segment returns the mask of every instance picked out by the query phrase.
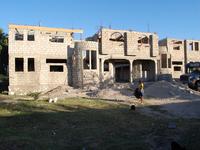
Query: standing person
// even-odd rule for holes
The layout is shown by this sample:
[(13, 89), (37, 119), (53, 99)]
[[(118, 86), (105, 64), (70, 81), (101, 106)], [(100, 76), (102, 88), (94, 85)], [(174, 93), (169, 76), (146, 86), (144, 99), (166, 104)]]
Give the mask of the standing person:
[(138, 88), (140, 92), (140, 99), (141, 103), (143, 103), (144, 89), (144, 82), (143, 84), (142, 80), (139, 80)]

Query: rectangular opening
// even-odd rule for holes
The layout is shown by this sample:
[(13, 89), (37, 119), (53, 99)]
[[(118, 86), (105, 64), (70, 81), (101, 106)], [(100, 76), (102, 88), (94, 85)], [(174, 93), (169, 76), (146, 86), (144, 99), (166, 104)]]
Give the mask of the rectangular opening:
[(184, 63), (180, 61), (172, 61), (172, 64), (175, 65), (182, 65)]
[(51, 42), (62, 43), (64, 43), (64, 37), (62, 36), (54, 36), (52, 37), (50, 37), (52, 38), (48, 40)]
[(61, 65), (50, 65), (50, 72), (63, 72), (63, 66)]
[(97, 51), (91, 51), (91, 65), (92, 69), (97, 69), (97, 56), (95, 55), (97, 55), (96, 52)]
[(90, 65), (89, 56), (89, 50), (83, 50), (82, 52), (83, 64), (83, 68), (86, 69), (90, 69)]
[(189, 42), (188, 49), (189, 50), (191, 50), (192, 52), (193, 48), (193, 42), (191, 42), (190, 44)]
[(34, 58), (28, 58), (28, 71), (31, 72), (35, 71), (35, 67)]
[(18, 72), (23, 72), (24, 70), (24, 59), (22, 58), (15, 58), (15, 71)]
[(46, 59), (46, 63), (67, 63), (67, 59)]
[(34, 31), (32, 30), (30, 31), (28, 31), (27, 40), (30, 41), (35, 41)]
[(171, 68), (171, 58), (172, 57), (168, 58), (168, 68)]
[(173, 49), (176, 50), (180, 50), (180, 46), (174, 46)]
[(174, 66), (174, 71), (181, 71), (181, 67), (179, 66)]
[(109, 71), (109, 63), (110, 62), (106, 61), (104, 63), (104, 71)]
[(167, 68), (167, 54), (162, 54), (161, 57), (161, 67), (163, 68)]
[(195, 42), (195, 51), (198, 51), (199, 49), (199, 42)]
[(182, 44), (182, 41), (174, 41), (174, 44)]
[(22, 41), (24, 39), (24, 35), (19, 33), (16, 33), (15, 36), (15, 40), (18, 41)]

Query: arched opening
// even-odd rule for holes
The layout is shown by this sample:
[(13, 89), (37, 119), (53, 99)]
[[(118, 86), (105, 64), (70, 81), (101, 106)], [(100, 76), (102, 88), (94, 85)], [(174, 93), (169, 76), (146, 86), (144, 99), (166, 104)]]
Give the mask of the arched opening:
[(154, 81), (156, 77), (156, 69), (155, 62), (152, 60), (134, 60), (132, 66), (133, 64), (133, 80), (143, 79), (141, 80), (145, 81)]

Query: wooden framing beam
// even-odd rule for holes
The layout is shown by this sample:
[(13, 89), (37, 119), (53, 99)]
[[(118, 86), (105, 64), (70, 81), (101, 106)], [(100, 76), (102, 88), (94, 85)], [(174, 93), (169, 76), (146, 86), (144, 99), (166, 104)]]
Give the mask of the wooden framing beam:
[(71, 29), (57, 28), (42, 27), (38, 26), (32, 26), (20, 25), (16, 25), (10, 24), (9, 27), (9, 29), (22, 29), (33, 30), (37, 30), (51, 32), (60, 32), (75, 33), (83, 33), (83, 30), (79, 29)]

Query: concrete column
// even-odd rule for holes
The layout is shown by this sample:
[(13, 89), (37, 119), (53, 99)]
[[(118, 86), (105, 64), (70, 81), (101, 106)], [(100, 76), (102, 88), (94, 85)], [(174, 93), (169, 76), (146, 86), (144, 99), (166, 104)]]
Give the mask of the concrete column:
[(133, 61), (131, 60), (129, 60), (130, 64), (130, 83), (134, 82), (133, 81), (133, 63), (132, 65)]
[(24, 59), (24, 67), (23, 65), (24, 68), (24, 72), (28, 72), (28, 57), (23, 57)]
[(139, 66), (140, 78), (142, 78), (142, 64), (139, 64)]
[(104, 62), (105, 60), (101, 58), (100, 61), (100, 81), (103, 82), (104, 78)]
[(90, 71), (92, 68), (91, 64), (92, 66), (91, 59), (92, 61), (91, 56), (91, 50), (89, 50), (89, 67)]
[(155, 81), (157, 81), (158, 72), (157, 68), (158, 70), (157, 65), (157, 60), (154, 60), (155, 64)]

